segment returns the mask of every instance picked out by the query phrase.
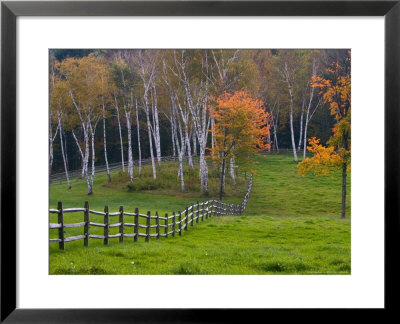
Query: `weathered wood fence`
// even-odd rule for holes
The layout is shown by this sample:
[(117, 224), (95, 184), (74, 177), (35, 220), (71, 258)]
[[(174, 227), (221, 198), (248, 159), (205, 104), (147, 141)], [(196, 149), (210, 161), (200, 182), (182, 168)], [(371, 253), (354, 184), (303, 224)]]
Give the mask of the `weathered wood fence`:
[[(105, 205), (104, 212), (91, 210), (88, 202), (85, 203), (83, 208), (68, 208), (64, 209), (62, 202), (58, 202), (57, 209), (49, 209), (49, 213), (58, 215), (58, 223), (49, 223), (49, 229), (54, 229), (58, 230), (58, 238), (50, 238), (50, 243), (58, 243), (60, 249), (65, 250), (65, 242), (70, 242), (78, 240), (83, 240), (85, 246), (89, 246), (89, 239), (102, 239), (107, 246), (110, 238), (118, 238), (120, 243), (124, 242), (124, 238), (132, 238), (136, 242), (139, 237), (144, 237), (147, 243), (151, 237), (161, 238), (170, 236), (175, 237), (175, 234), (182, 235), (182, 230), (187, 231), (189, 227), (212, 216), (235, 215), (241, 215), (245, 208), (249, 198), (253, 183), (253, 178), (251, 175), (247, 192), (243, 200), (240, 204), (230, 204), (214, 199), (204, 202), (192, 204), (183, 211), (173, 212), (171, 216), (165, 213), (165, 217), (161, 217), (156, 211), (153, 215), (149, 210), (146, 215), (141, 213), (137, 207), (134, 212), (127, 212), (121, 205), (118, 212), (109, 212), (109, 207)], [(64, 217), (66, 213), (83, 212), (83, 222), (68, 224), (64, 223)], [(65, 229), (70, 228), (78, 228), (83, 226), (83, 234), (75, 236), (65, 237)], [(103, 216), (105, 221), (101, 223), (92, 222), (90, 219), (91, 214)], [(102, 227), (104, 230), (103, 235), (91, 234), (90, 231), (91, 227)], [(124, 233), (126, 227), (133, 227), (133, 233)], [(118, 233), (114, 234), (109, 233), (111, 228), (118, 228)], [(110, 219), (118, 216), (118, 222), (114, 223), (110, 223)], [(131, 217), (133, 222), (126, 222), (127, 217)], [(144, 229), (145, 233), (139, 231), (140, 227)], [(150, 233), (151, 229), (155, 229), (155, 233)], [(140, 222), (141, 217), (145, 222)]]

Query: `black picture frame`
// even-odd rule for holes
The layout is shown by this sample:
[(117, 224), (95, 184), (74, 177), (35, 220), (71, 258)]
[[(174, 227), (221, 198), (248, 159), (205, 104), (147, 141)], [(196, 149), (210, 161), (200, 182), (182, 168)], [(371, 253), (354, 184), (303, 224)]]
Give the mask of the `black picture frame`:
[(385, 204), (385, 310), (393, 310), (397, 307), (396, 298), (399, 276), (391, 265), (398, 257), (400, 223), (399, 166), (400, 149), (399, 142), (400, 116), (399, 112), (400, 94), (400, 0), (395, 1), (137, 1), (119, 2), (115, 1), (67, 2), (54, 1), (46, 2), (5, 1), (1, 3), (1, 224), (1, 322), (10, 323), (78, 323), (177, 322), (232, 322), (237, 320), (239, 314), (254, 318), (267, 310), (238, 310), (218, 309), (211, 311), (188, 309), (95, 309), (16, 309), (16, 277), (16, 166), (17, 160), (16, 151), (16, 19), (20, 16), (385, 16)]

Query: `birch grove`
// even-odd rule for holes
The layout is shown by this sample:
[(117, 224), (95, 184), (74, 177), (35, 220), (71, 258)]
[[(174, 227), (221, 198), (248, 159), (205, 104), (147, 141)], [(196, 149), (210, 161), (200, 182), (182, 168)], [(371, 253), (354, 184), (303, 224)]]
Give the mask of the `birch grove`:
[[(197, 79), (189, 74), (188, 69), (189, 61), (194, 58), (183, 50), (175, 53), (175, 62), (178, 69), (181, 81), (184, 89), (185, 101), (190, 112), (198, 141), (199, 143), (199, 164), (200, 168), (199, 173), (201, 191), (208, 192), (208, 168), (206, 160), (206, 150), (208, 131), (210, 124), (210, 117), (207, 111), (207, 107), (209, 91), (209, 81), (208, 77), (209, 69), (206, 50), (200, 53), (201, 61), (200, 75), (196, 75)], [(190, 143), (188, 139), (186, 143)]]
[[(218, 168), (218, 173), (222, 175), (222, 190), (226, 181), (233, 185), (239, 180), (235, 176), (244, 168), (235, 155), (235, 148), (226, 157), (216, 150), (217, 140), (216, 135), (215, 102), (221, 95), (243, 91), (264, 102), (263, 108), (269, 117), (265, 122), (270, 131), (266, 133), (267, 152), (290, 148), (293, 152), (294, 161), (298, 160), (297, 151), (302, 150), (303, 161), (307, 155), (307, 139), (320, 133), (322, 140), (326, 139), (335, 122), (319, 108), (325, 105), (315, 87), (311, 86), (311, 78), (326, 66), (331, 58), (340, 57), (340, 53), (328, 50), (224, 50), (218, 49), (136, 50), (106, 50), (79, 57), (68, 57), (58, 61), (53, 57), (50, 63), (49, 83), (50, 87), (49, 140), (49, 175), (62, 170), (67, 175), (71, 170), (80, 168), (80, 178), (86, 181), (89, 195), (93, 192), (93, 184), (97, 165), (104, 165), (108, 183), (112, 180), (112, 168), (116, 162), (131, 183), (135, 183), (134, 165), (138, 165), (137, 176), (143, 177), (142, 163), (145, 158), (150, 160), (153, 182), (162, 174), (162, 157), (166, 154), (176, 158), (177, 179), (181, 191), (187, 190), (185, 179), (186, 170), (196, 169), (200, 191), (207, 196), (209, 192), (209, 168)], [(67, 185), (71, 184), (68, 176)]]
[(146, 117), (149, 145), (153, 174), (153, 179), (156, 180), (157, 176), (153, 147), (153, 139), (156, 150), (158, 167), (161, 168), (161, 154), (159, 130), (156, 86), (155, 84), (156, 62), (156, 56), (151, 51), (139, 50), (132, 58), (138, 70), (138, 72), (142, 82), (142, 104)]

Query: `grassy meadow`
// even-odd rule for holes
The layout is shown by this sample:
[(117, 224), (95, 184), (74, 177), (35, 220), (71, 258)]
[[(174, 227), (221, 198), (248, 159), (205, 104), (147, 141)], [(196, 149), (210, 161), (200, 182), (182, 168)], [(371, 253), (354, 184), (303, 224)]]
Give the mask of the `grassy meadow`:
[[(108, 247), (103, 245), (103, 240), (90, 239), (88, 248), (83, 246), (83, 241), (66, 242), (64, 251), (59, 250), (56, 243), (50, 244), (49, 274), (349, 274), (351, 270), (350, 249), (351, 228), (350, 221), (350, 175), (348, 179), (347, 219), (340, 219), (341, 195), (341, 177), (340, 173), (327, 177), (299, 176), (291, 155), (261, 155), (255, 167), (254, 183), (249, 202), (243, 216), (215, 216), (191, 227), (180, 236), (156, 239), (152, 237), (148, 243), (142, 236), (137, 243), (127, 237), (122, 245), (117, 238), (110, 239)], [(87, 196), (86, 181), (74, 179), (69, 191), (65, 183), (55, 183), (50, 185), (50, 208), (57, 208), (57, 201), (62, 201), (64, 208), (83, 207), (85, 200), (89, 201), (90, 209), (102, 211), (107, 204), (111, 212), (117, 211), (122, 204), (125, 210), (131, 212), (138, 207), (141, 213), (158, 211), (160, 216), (176, 212), (197, 201), (205, 201), (218, 196), (218, 175), (216, 170), (210, 170), (210, 193), (208, 198), (201, 194), (198, 182), (198, 170), (185, 169), (186, 192), (180, 193), (176, 163), (163, 163), (156, 182), (152, 181), (151, 166), (143, 166), (143, 175), (130, 186), (126, 175), (118, 171), (112, 172), (112, 182), (108, 184), (106, 174), (98, 174), (95, 178), (93, 195)], [(242, 174), (238, 177), (236, 187), (232, 184), (228, 175), (224, 202), (239, 203), (246, 192), (248, 180)], [(83, 212), (65, 214), (65, 223), (83, 222)], [(81, 235), (84, 228), (67, 228), (65, 236)], [(90, 215), (92, 222), (103, 222), (103, 216)], [(91, 234), (102, 234), (102, 228), (91, 228)], [(51, 214), (50, 221), (57, 223), (57, 215)], [(50, 237), (57, 237), (57, 230), (50, 230)], [(133, 222), (133, 217), (125, 216), (125, 222)], [(110, 217), (110, 223), (116, 223), (119, 219)], [(134, 232), (132, 228), (125, 228), (126, 233)], [(110, 234), (117, 233), (117, 229), (110, 229)], [(138, 171), (135, 167), (135, 177)]]

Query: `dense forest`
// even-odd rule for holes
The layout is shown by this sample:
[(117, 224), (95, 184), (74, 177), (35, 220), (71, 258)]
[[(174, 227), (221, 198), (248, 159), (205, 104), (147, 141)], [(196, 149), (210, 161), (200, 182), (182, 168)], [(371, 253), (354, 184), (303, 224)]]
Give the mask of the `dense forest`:
[[(195, 164), (193, 157), (198, 156), (202, 189), (207, 190), (207, 158), (216, 146), (215, 124), (213, 108), (222, 95), (244, 92), (259, 102), (266, 114), (265, 122), (268, 129), (265, 150), (291, 149), (296, 162), (304, 159), (309, 138), (316, 136), (324, 143), (331, 137), (335, 121), (317, 87), (311, 85), (314, 76), (324, 77), (333, 62), (338, 62), (348, 72), (350, 68), (349, 51), (345, 50), (276, 49), (244, 50), (190, 50), (49, 50), (49, 80), (50, 98), (49, 121), (49, 173), (54, 173), (82, 169), (82, 177), (86, 177), (90, 194), (96, 166), (125, 161), (127, 170), (133, 182), (133, 160), (151, 158), (155, 180), (162, 156), (175, 156), (181, 163)], [(229, 162), (232, 167), (236, 162), (231, 158)]]

